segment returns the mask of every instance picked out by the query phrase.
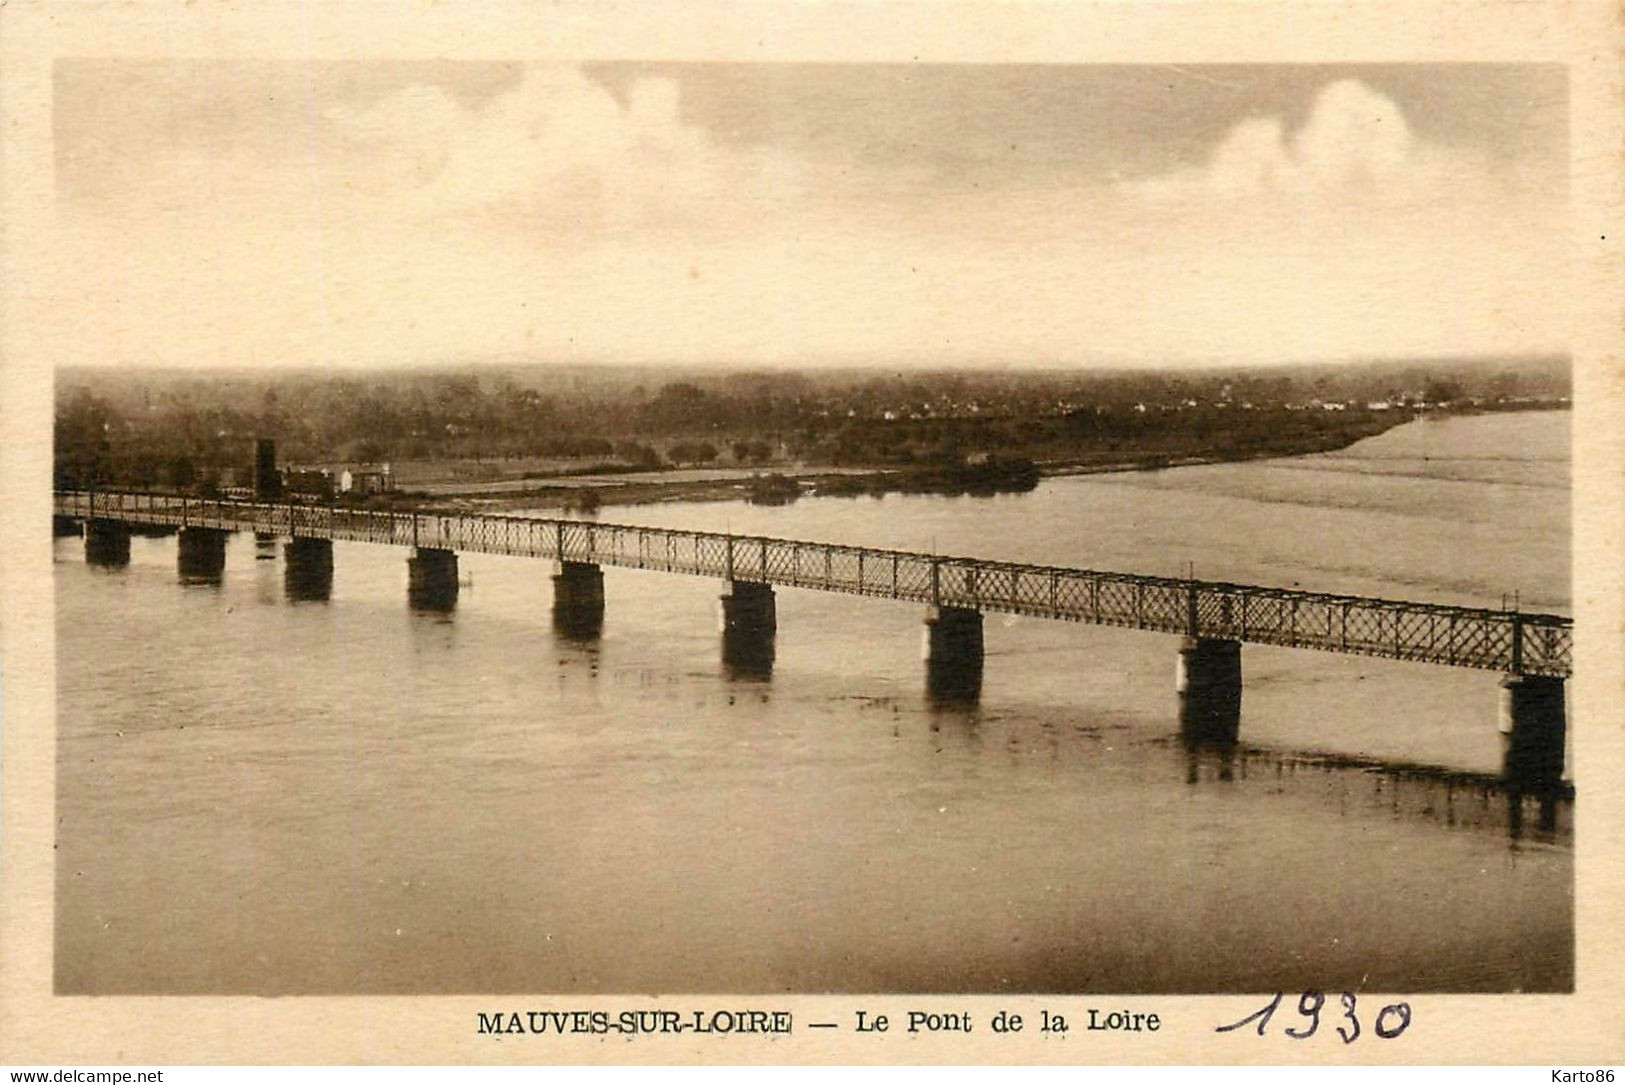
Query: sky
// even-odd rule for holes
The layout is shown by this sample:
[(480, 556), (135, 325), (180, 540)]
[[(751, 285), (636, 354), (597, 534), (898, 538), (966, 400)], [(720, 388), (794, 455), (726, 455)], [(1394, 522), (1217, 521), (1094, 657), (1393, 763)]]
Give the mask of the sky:
[(59, 342), (63, 363), (278, 367), (538, 362), (718, 363), (746, 366), (991, 366), (1195, 365), (1560, 351), (1566, 348), (1567, 91), (1563, 68), (1549, 65), (1232, 66), (365, 62), (132, 61), (57, 60), (53, 112), (57, 292), (93, 315)]

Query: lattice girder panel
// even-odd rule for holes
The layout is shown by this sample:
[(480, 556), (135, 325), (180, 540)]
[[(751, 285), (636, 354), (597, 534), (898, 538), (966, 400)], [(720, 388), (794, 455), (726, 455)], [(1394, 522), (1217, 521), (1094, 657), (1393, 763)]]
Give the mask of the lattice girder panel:
[(1295, 601), (1272, 593), (1249, 592), (1242, 595), (1242, 625), (1246, 639), (1259, 639), (1276, 644), (1291, 644), (1295, 637)]
[(1094, 620), (1102, 624), (1132, 627), (1140, 627), (1144, 605), (1145, 583), (1116, 576), (1103, 576), (1096, 579), (1097, 601)]
[(286, 531), (291, 537), (304, 537), (333, 538), (331, 510), (319, 507), (303, 506), (290, 506)]
[(721, 577), (726, 575), (727, 551), (726, 540), (721, 536), (694, 533), (688, 536), (691, 546), (690, 571), (702, 575)]
[(1168, 632), (1181, 632), (1187, 629), (1189, 624), (1189, 591), (1186, 585), (1175, 582), (1158, 580), (1146, 582), (1145, 600), (1142, 604), (1142, 628), (1160, 630)]
[(973, 605), (979, 609), (1014, 610), (1018, 601), (1015, 596), (1016, 581), (1012, 581), (1011, 570), (994, 566), (973, 566), (968, 570), (967, 587), (973, 598)]
[(645, 559), (653, 564), (649, 567), (661, 568), (671, 572), (693, 573), (697, 571), (697, 559), (695, 553), (695, 536), (688, 532), (662, 531), (657, 546), (653, 551), (646, 548)]
[(1054, 570), (1044, 569), (1025, 570), (1018, 567), (1011, 567), (1011, 584), (1012, 610), (1023, 615), (1050, 617), (1056, 616), (1055, 598), (1058, 588), (1058, 580)]
[(795, 544), (777, 540), (768, 540), (766, 544), (765, 566), (762, 578), (765, 582), (776, 583), (786, 583), (792, 578), (795, 567)]
[(610, 545), (614, 555), (613, 563), (625, 567), (636, 567), (643, 556), (643, 544), (642, 533), (634, 528), (615, 527)]
[(1526, 617), (1518, 623), (1520, 642), (1520, 664), (1523, 673), (1562, 677), (1572, 671), (1573, 627), (1545, 619), (1533, 619)]
[(823, 586), (828, 590), (850, 593), (856, 593), (859, 582), (859, 557), (856, 552), (842, 548), (830, 546), (824, 548)]
[(938, 605), (968, 608), (975, 608), (979, 602), (976, 591), (975, 578), (976, 570), (974, 566), (955, 559), (944, 559), (934, 563), (931, 573), (931, 602)]
[(1432, 659), (1438, 636), (1436, 616), (1433, 612), (1422, 610), (1409, 610), (1396, 607), (1393, 612), (1394, 622), (1394, 658), (1426, 660)]
[(929, 601), (932, 583), (932, 561), (928, 558), (911, 555), (894, 555), (895, 587), (893, 594), (895, 598), (919, 601)]
[(772, 583), (793, 586), (804, 586), (806, 582), (805, 568), (812, 548), (798, 542), (790, 541), (782, 541), (779, 545), (781, 549), (770, 566), (770, 579)]
[(1100, 622), (1100, 577), (1096, 575), (1058, 572), (1055, 576), (1054, 602), (1057, 614), (1076, 620)]
[(1447, 624), (1442, 646), (1446, 658), (1437, 661), (1481, 669), (1507, 671), (1512, 667), (1513, 647), (1512, 622), (1503, 616), (1479, 614), (1457, 619), (1455, 635), (1451, 633)]
[[(1186, 620), (1185, 624), (1186, 630), (1194, 635), (1213, 638), (1237, 638), (1239, 631), (1239, 609), (1238, 601), (1233, 594), (1222, 589), (1200, 588), (1193, 584), (1187, 587), (1185, 604)], [(1190, 619), (1193, 605), (1195, 611), (1194, 622)]]

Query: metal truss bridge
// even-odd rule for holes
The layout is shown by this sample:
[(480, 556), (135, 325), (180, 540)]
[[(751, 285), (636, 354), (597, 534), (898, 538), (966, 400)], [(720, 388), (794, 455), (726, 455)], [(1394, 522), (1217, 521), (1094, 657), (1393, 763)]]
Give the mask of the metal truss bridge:
[(549, 559), (569, 564), (614, 566), (918, 602), (940, 607), (1014, 614), (1183, 635), (1566, 679), (1572, 673), (1572, 620), (1564, 616), (1345, 595), (794, 540), (559, 519), (478, 514), (394, 513), (309, 505), (214, 500), (141, 493), (69, 491), (54, 493), (54, 514), (82, 521), (107, 521), (267, 534)]

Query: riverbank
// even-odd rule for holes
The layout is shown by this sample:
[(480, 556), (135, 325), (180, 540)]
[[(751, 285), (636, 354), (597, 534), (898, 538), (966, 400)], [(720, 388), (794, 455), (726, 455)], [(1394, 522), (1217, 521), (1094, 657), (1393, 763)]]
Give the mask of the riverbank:
[[(1408, 411), (1369, 411), (1305, 419), (1302, 411), (1280, 418), (1278, 427), (1254, 425), (1212, 433), (1181, 432), (1140, 448), (1122, 448), (1119, 441), (1075, 442), (1070, 446), (1018, 446), (996, 454), (983, 453), (960, 464), (864, 465), (795, 463), (617, 470), (603, 463), (580, 473), (448, 481), (366, 497), (363, 506), (401, 511), (438, 510), (506, 512), (561, 511), (589, 514), (602, 507), (724, 501), (783, 506), (806, 497), (852, 497), (915, 493), (982, 496), (1031, 490), (1042, 478), (1162, 470), (1166, 468), (1287, 458), (1337, 451), (1416, 420), (1420, 416)], [(1472, 410), (1435, 410), (1422, 417), (1440, 420), (1488, 412)]]
[(734, 500), (760, 504), (787, 504), (804, 497), (878, 497), (890, 493), (933, 493), (983, 495), (1030, 490), (1041, 478), (1156, 470), (1205, 464), (1255, 461), (1336, 451), (1412, 420), (1408, 412), (1362, 413), (1333, 428), (1292, 434), (1209, 450), (1157, 448), (1127, 452), (1105, 449), (1081, 454), (1043, 458), (1002, 457), (978, 476), (976, 466), (958, 468), (795, 464), (756, 469), (732, 467), (563, 475), (548, 479), (517, 479), (464, 487), (455, 493), (393, 494), (388, 503), (397, 508), (453, 508), (472, 511), (516, 511), (561, 510), (589, 513), (601, 507)]

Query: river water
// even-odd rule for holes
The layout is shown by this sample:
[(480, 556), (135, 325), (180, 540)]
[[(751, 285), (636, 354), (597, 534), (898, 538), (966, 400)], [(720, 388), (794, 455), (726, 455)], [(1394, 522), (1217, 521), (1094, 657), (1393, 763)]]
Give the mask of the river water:
[[(1010, 991), (1563, 990), (1573, 987), (1571, 803), (1540, 817), (1490, 782), (1499, 759), (1497, 675), (1247, 645), (1240, 749), (1188, 752), (1177, 736), (1173, 637), (990, 615), (980, 702), (946, 707), (925, 697), (919, 607), (783, 588), (771, 677), (741, 677), (722, 666), (713, 581), (607, 568), (603, 634), (584, 642), (553, 632), (545, 562), (463, 554), (464, 588), (452, 615), (410, 611), (403, 550), (338, 543), (330, 602), (288, 602), (279, 550), (234, 535), (220, 585), (178, 584), (174, 538), (135, 539), (127, 568), (89, 567), (76, 538), (56, 542), (59, 732), (56, 984), (63, 993)], [(1569, 600), (1568, 415), (1531, 413), (1413, 422), (1338, 453), (1275, 461), (1045, 480), (1033, 493), (992, 498), (809, 498), (779, 509), (734, 502), (613, 508), (603, 518), (1175, 575), (1412, 598), (1566, 612)]]

